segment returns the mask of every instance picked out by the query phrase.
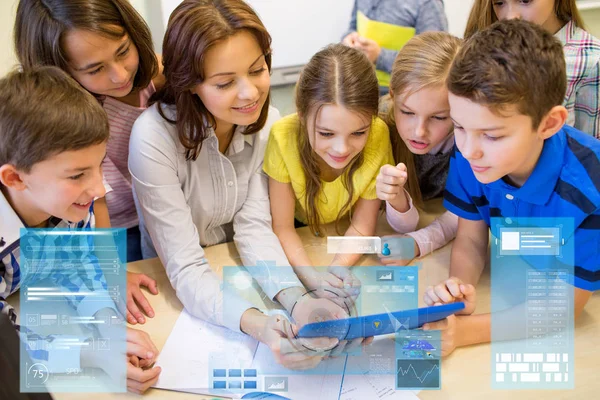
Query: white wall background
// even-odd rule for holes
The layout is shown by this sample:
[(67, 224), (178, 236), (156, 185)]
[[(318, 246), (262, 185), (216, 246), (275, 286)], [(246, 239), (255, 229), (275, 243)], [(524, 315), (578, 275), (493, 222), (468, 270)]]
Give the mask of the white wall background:
[[(274, 66), (302, 64), (317, 50), (324, 45), (337, 40), (345, 30), (349, 20), (352, 0), (248, 0), (257, 10), (273, 37), (274, 59)], [(155, 49), (160, 52), (166, 23), (171, 12), (181, 0), (130, 0), (148, 22), (154, 37)], [(16, 8), (18, 0), (0, 0), (0, 77), (15, 66), (16, 62), (13, 49), (12, 33)], [(470, 8), (474, 0), (444, 0), (449, 24), (449, 31), (458, 36), (462, 36)], [(597, 37), (600, 37), (600, 8), (582, 11), (588, 30)]]
[[(246, 0), (259, 15), (273, 39), (273, 67), (277, 68), (304, 65), (316, 51), (330, 43), (339, 41), (342, 35), (347, 31), (354, 0)], [(449, 31), (456, 36), (462, 36), (473, 0), (444, 0), (449, 24)], [(137, 0), (140, 12), (146, 17), (158, 8), (156, 3), (160, 1), (160, 8), (163, 23), (162, 30), (153, 32), (153, 36), (162, 37), (170, 14), (182, 0)], [(160, 25), (154, 28), (161, 29)]]
[(3, 76), (14, 67), (16, 63), (16, 59), (14, 54), (12, 33), (16, 10), (17, 0), (0, 0), (0, 77)]

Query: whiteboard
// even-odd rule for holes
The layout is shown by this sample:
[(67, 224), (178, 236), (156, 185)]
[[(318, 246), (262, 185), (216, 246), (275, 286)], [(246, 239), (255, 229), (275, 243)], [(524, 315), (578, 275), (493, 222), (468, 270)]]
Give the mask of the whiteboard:
[[(343, 34), (347, 31), (351, 15), (354, 0), (247, 0), (260, 17), (272, 37), (273, 61), (273, 69), (301, 66), (306, 64), (312, 55), (328, 44), (340, 41)], [(150, 24), (155, 43), (156, 50), (160, 52), (160, 46), (170, 14), (182, 0), (130, 0)], [(449, 25), (449, 32), (461, 38), (474, 0), (444, 0), (445, 9)], [(156, 13), (161, 14), (157, 19)], [(160, 21), (157, 25), (156, 20)]]
[[(343, 34), (347, 31), (354, 0), (247, 0), (257, 13), (272, 37), (273, 68), (279, 68), (302, 65), (306, 64), (312, 55), (328, 44), (340, 41)], [(166, 28), (170, 14), (182, 0), (162, 0), (162, 11), (164, 24)]]
[(474, 0), (444, 0), (445, 12), (448, 20), (449, 32), (458, 37), (462, 38)]

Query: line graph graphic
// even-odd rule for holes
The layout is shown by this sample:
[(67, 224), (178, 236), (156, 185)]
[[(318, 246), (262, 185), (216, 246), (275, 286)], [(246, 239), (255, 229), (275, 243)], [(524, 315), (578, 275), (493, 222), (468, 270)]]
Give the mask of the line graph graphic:
[(440, 389), (440, 359), (397, 359), (396, 389)]

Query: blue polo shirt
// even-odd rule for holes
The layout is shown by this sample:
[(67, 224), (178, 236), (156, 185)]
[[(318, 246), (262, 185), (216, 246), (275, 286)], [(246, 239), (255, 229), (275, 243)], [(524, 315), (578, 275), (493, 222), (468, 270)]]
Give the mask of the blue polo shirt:
[(450, 162), (450, 168), (444, 195), (444, 204), (447, 209), (462, 218), (470, 220), (484, 220), (490, 227), (490, 218), (496, 217), (529, 218), (573, 218), (574, 232), (564, 232), (566, 242), (573, 240), (575, 264), (574, 269), (574, 286), (590, 291), (600, 290), (600, 141), (574, 128), (565, 125), (558, 133), (546, 140), (540, 157), (531, 175), (520, 189), (508, 184), (501, 179), (488, 184), (482, 184), (476, 178), (468, 162), (455, 146)]

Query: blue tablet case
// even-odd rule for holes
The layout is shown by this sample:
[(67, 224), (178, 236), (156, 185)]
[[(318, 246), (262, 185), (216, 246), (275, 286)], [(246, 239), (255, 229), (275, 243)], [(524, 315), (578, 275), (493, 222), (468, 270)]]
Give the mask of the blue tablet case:
[(326, 321), (308, 324), (302, 327), (299, 331), (297, 337), (307, 338), (322, 337), (334, 337), (340, 340), (348, 340), (363, 337), (367, 337), (393, 333), (402, 329), (413, 329), (418, 328), (427, 323), (441, 320), (465, 308), (465, 304), (461, 302), (454, 303), (430, 307), (408, 310), (344, 319)]

